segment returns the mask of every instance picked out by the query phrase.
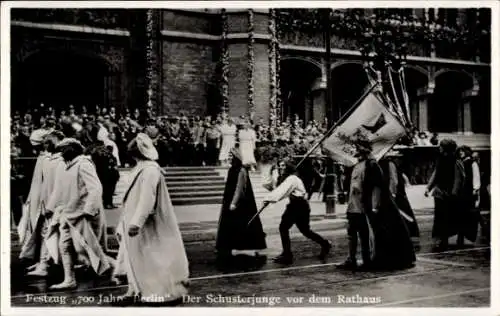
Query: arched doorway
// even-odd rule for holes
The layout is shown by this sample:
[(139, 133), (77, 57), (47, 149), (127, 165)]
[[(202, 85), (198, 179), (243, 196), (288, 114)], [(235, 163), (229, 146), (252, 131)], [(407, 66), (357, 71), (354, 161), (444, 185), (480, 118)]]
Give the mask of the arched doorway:
[(281, 79), (281, 95), (283, 103), (282, 114), (282, 120), (291, 119), (296, 115), (303, 121), (307, 121), (313, 117), (313, 87), (316, 81), (321, 78), (321, 68), (309, 61), (303, 59), (293, 58), (284, 58), (281, 62), (280, 81)]
[(419, 93), (428, 86), (428, 75), (422, 71), (416, 69), (412, 67), (404, 67), (404, 77), (405, 81), (406, 91), (408, 95), (410, 110), (410, 118), (414, 126), (418, 128), (420, 123), (423, 119), (427, 120), (427, 117), (421, 119), (420, 106), (420, 98)]
[(38, 106), (42, 103), (59, 111), (67, 109), (72, 103), (77, 111), (84, 105), (90, 110), (94, 109), (96, 105), (108, 106), (111, 92), (110, 81), (111, 74), (109, 65), (98, 57), (90, 57), (71, 52), (51, 51), (42, 51), (30, 56), (20, 64), (14, 65), (12, 73), (12, 108), (19, 111), (24, 111)]
[(369, 83), (367, 75), (362, 64), (351, 62), (343, 63), (332, 68), (332, 104), (335, 118), (338, 119), (347, 112), (362, 95)]
[(462, 93), (471, 88), (473, 84), (472, 77), (462, 72), (454, 71), (447, 71), (440, 74), (439, 73), (435, 79), (436, 85), (435, 91), (429, 101), (429, 129), (431, 132), (442, 133), (450, 133), (459, 131), (461, 127), (459, 124), (460, 111), (463, 101)]

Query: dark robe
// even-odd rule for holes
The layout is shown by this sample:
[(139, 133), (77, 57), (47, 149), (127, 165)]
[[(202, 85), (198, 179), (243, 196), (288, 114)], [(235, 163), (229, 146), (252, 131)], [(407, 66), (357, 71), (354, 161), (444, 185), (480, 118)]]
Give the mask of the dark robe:
[[(366, 166), (363, 187), (363, 201), (364, 211), (368, 219), (369, 224), (373, 232), (374, 242), (372, 257), (372, 263), (374, 268), (381, 269), (390, 269), (405, 268), (411, 266), (416, 260), (414, 248), (405, 221), (400, 214), (397, 206), (392, 198), (388, 187), (384, 181), (382, 171), (378, 163), (375, 160), (371, 159), (366, 162)], [(373, 212), (372, 199), (372, 193), (375, 187), (380, 188), (380, 201), (377, 214)]]
[(458, 231), (458, 218), (456, 213), (460, 208), (460, 203), (459, 196), (463, 194), (464, 170), (462, 163), (454, 158), (445, 158), (441, 157), (438, 161), (435, 170), (432, 175), (428, 185), (429, 190), (434, 189), (433, 195), (435, 203), (434, 222), (433, 221), (432, 237), (438, 239), (446, 243), (449, 237), (456, 235)]
[[(232, 165), (228, 172), (228, 175), (224, 192), (222, 208), (219, 219), (219, 223), (216, 241), (216, 248), (220, 253), (229, 252), (232, 250), (260, 250), (266, 248), (265, 234), (259, 216), (247, 228), (247, 223), (258, 212), (253, 191), (247, 169), (243, 167), (238, 159), (233, 159)], [(238, 191), (240, 195), (235, 210), (231, 211), (230, 206), (234, 196)]]
[(479, 209), (474, 206), (478, 197), (473, 194), (473, 160), (469, 158), (463, 161), (465, 175), (463, 192), (460, 196), (461, 201), (460, 205), (461, 207), (458, 211), (458, 232), (473, 243), (476, 239), (478, 231), (478, 226), (480, 218), (480, 214)]
[(97, 142), (86, 148), (85, 153), (90, 156), (96, 168), (96, 172), (103, 188), (103, 201), (106, 206), (111, 206), (113, 203), (113, 195), (120, 176), (117, 166), (117, 162), (111, 151), (101, 142)]
[[(407, 219), (403, 217), (404, 219), (410, 234), (410, 237), (415, 238), (419, 237), (419, 228), (413, 211), (407, 196), (405, 187), (405, 183), (402, 172), (399, 169), (394, 162), (389, 159), (384, 159), (380, 161), (380, 165), (382, 169), (384, 177), (384, 180), (389, 188), (391, 188), (391, 184), (395, 182), (397, 183), (395, 190), (395, 194), (394, 201), (399, 209), (401, 211), (414, 221), (412, 222)], [(391, 179), (390, 166), (392, 163), (397, 173), (397, 179)]]

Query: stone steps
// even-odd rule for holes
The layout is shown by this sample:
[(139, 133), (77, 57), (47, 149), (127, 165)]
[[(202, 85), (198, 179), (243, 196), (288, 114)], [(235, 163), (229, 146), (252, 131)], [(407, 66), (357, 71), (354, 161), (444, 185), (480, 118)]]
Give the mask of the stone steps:
[(195, 191), (201, 192), (210, 191), (223, 191), (225, 187), (224, 185), (199, 185), (201, 186), (196, 186), (170, 187), (169, 185), (168, 189), (170, 194), (177, 193)]
[(224, 177), (218, 175), (214, 176), (211, 175), (197, 176), (176, 175), (174, 176), (166, 176), (167, 184), (174, 183), (197, 181), (201, 179), (208, 182), (210, 181), (214, 182), (215, 181), (224, 181)]
[(176, 171), (170, 171), (170, 170), (165, 172), (165, 176), (168, 177), (173, 177), (183, 175), (181, 176), (191, 177), (195, 177), (214, 176), (219, 176), (218, 172), (214, 170), (196, 170)]
[(202, 197), (198, 197), (176, 198), (172, 198), (172, 201), (173, 205), (193, 205), (214, 204), (222, 204), (222, 199), (223, 201), (222, 193), (220, 196)]
[(170, 197), (173, 199), (186, 199), (192, 197), (218, 197), (223, 195), (224, 191), (222, 190), (215, 190), (213, 191), (197, 191), (179, 192), (175, 192), (169, 191)]
[[(221, 204), (225, 186), (225, 179), (228, 169), (223, 167), (211, 167), (205, 166), (203, 167), (170, 167), (165, 169), (165, 177), (173, 205), (189, 205), (212, 204)], [(120, 205), (129, 181), (128, 176), (131, 169), (120, 169), (120, 180), (116, 187), (114, 201), (115, 205)], [(258, 199), (262, 198), (267, 192), (263, 187), (263, 179), (260, 172), (251, 171), (250, 176), (255, 197)]]

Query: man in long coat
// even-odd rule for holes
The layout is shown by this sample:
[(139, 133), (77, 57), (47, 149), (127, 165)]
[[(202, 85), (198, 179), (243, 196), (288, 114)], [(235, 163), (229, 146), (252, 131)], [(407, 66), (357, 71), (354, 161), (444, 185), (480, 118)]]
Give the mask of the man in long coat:
[(32, 260), (36, 259), (38, 249), (36, 245), (39, 240), (37, 234), (40, 229), (40, 214), (45, 205), (47, 198), (44, 177), (44, 171), (46, 171), (46, 164), (51, 154), (45, 150), (40, 153), (37, 159), (34, 170), (29, 194), (23, 208), (23, 213), (18, 228), (18, 232), (21, 249), (20, 258)]
[(124, 196), (122, 217), (117, 227), (117, 232), (120, 243), (116, 267), (113, 273), (115, 278), (126, 275), (128, 283), (128, 291), (122, 298), (122, 303), (137, 302), (136, 298), (158, 297), (158, 302), (170, 304), (177, 303), (187, 292), (186, 286), (189, 275), (188, 262), (183, 242), (165, 180), (159, 165), (154, 161), (158, 159), (158, 154), (150, 138), (145, 134), (139, 133), (129, 146), (129, 154), (138, 162), (131, 172), (131, 182)]
[(102, 186), (97, 175), (93, 162), (87, 157), (83, 155), (83, 147), (77, 139), (66, 138), (59, 144), (66, 167), (62, 181), (65, 185), (64, 194), (67, 198), (67, 202), (54, 209), (46, 209), (47, 214), (53, 213), (47, 239), (47, 248), (52, 259), (57, 263), (61, 260), (64, 271), (64, 279), (62, 283), (51, 286), (51, 289), (68, 289), (77, 287), (74, 269), (75, 263), (74, 257), (84, 265), (92, 267), (97, 275), (101, 275), (111, 267), (110, 260), (105, 254), (106, 228), (102, 202)]
[(38, 259), (38, 263), (28, 268), (28, 270), (35, 269), (27, 274), (31, 276), (38, 276), (43, 277), (47, 275), (48, 263), (48, 252), (45, 242), (50, 218), (50, 214), (46, 213), (45, 210), (51, 195), (56, 185), (56, 174), (57, 170), (64, 162), (60, 152), (56, 150), (56, 146), (65, 136), (60, 132), (53, 132), (46, 136), (45, 143), (46, 149), (49, 154), (42, 168), (43, 181), (40, 189), (42, 192), (43, 199), (39, 217), (40, 229), (37, 229), (37, 234), (33, 236), (32, 241), (33, 241), (32, 245), (36, 246), (36, 252), (40, 254), (35, 258), (30, 259)]

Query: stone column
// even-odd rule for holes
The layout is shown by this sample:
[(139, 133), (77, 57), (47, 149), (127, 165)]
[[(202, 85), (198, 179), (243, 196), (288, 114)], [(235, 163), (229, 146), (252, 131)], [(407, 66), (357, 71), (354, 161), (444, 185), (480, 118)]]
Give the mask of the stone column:
[(459, 132), (464, 134), (469, 135), (473, 134), (472, 127), (472, 118), (471, 105), (473, 101), (478, 95), (478, 88), (474, 88), (466, 91), (462, 94), (463, 101), (459, 110), (459, 120), (458, 124), (459, 128)]
[(269, 121), (269, 107), (271, 94), (270, 79), (270, 62), (268, 49), (271, 38), (269, 34), (269, 10), (233, 10), (226, 11), (228, 21), (227, 48), (229, 57), (228, 82), (228, 111), (230, 116), (235, 117), (243, 115), (248, 116), (254, 113), (254, 121), (261, 119), (265, 121)]
[(418, 90), (417, 94), (418, 106), (418, 129), (421, 131), (428, 131), (429, 127), (429, 121), (428, 104), (429, 98), (434, 92), (434, 84), (430, 84), (426, 87)]

